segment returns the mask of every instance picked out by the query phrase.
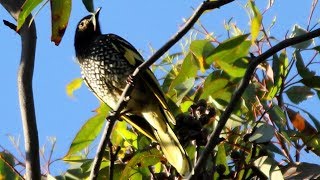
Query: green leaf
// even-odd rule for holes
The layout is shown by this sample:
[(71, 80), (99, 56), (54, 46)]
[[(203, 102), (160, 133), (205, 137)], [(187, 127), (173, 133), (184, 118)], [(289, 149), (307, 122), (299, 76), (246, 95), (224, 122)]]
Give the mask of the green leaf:
[(135, 154), (136, 155), (132, 158), (130, 160), (123, 171), (120, 179), (131, 179), (134, 173), (135, 174), (140, 174), (139, 176), (141, 179), (141, 171), (138, 171), (142, 168), (146, 168), (149, 166), (155, 165), (163, 159), (163, 157), (161, 153), (158, 149), (154, 148), (147, 151), (140, 152)]
[(248, 62), (243, 58), (241, 58), (232, 63), (232, 64), (224, 62), (224, 61), (217, 62), (222, 70), (223, 70), (228, 74), (233, 77), (243, 77), (246, 71)]
[(77, 152), (82, 150), (87, 147), (93, 142), (100, 132), (102, 128), (105, 121), (106, 116), (107, 112), (111, 109), (109, 107), (102, 103), (100, 107), (98, 108), (97, 113), (97, 114), (88, 120), (81, 128), (78, 132), (71, 145), (65, 157), (66, 158), (71, 155), (77, 153)]
[[(113, 129), (111, 136), (111, 140), (114, 145), (123, 146), (121, 147), (126, 147), (129, 145), (130, 145), (137, 149), (138, 148), (137, 141), (137, 135), (132, 132), (128, 130), (127, 125), (128, 124), (124, 121), (118, 121)], [(127, 142), (127, 145), (123, 145), (123, 142)]]
[[(273, 107), (269, 110), (268, 114), (269, 114), (271, 120), (277, 125), (280, 130), (280, 131), (284, 130), (284, 129), (286, 125), (286, 116), (282, 109), (277, 105), (273, 105)], [(269, 109), (269, 107), (264, 107), (267, 109)]]
[(257, 159), (253, 162), (253, 165), (261, 171), (267, 178), (268, 179), (275, 179), (280, 180), (284, 179), (280, 169), (277, 165), (277, 164), (273, 159), (268, 157), (269, 156), (263, 156)]
[(213, 52), (214, 48), (214, 47), (210, 41), (208, 40), (195, 40), (191, 42), (190, 47), (190, 51), (196, 58), (201, 71), (204, 72), (207, 68), (208, 70), (209, 66), (205, 61), (208, 56)]
[(296, 60), (296, 67), (298, 72), (301, 77), (305, 79), (313, 77), (315, 74), (316, 73), (312, 71), (307, 68), (304, 63), (303, 59), (299, 50), (296, 50), (294, 53), (294, 57)]
[(286, 91), (285, 92), (290, 100), (294, 103), (297, 104), (301, 102), (314, 95), (314, 93), (311, 89), (311, 88), (304, 86), (292, 86)]
[(250, 0), (250, 6), (253, 12), (254, 17), (253, 18), (251, 22), (251, 33), (252, 39), (251, 38), (252, 45), (258, 36), (262, 22), (262, 16), (258, 9), (255, 5), (254, 1)]
[(214, 65), (223, 70), (231, 76), (234, 77), (242, 77), (244, 74), (247, 67), (247, 62), (245, 58), (249, 52), (250, 46), (251, 45), (250, 41), (247, 41), (248, 34), (245, 35), (242, 35), (234, 37), (223, 42), (216, 48), (212, 51), (212, 54), (205, 61), (209, 64), (214, 63), (216, 64)]
[[(215, 165), (218, 169), (219, 167), (221, 172), (223, 168), (224, 169), (226, 170), (223, 173), (223, 175), (228, 175), (230, 173), (229, 168), (227, 162), (227, 157), (225, 147), (223, 143), (222, 143), (218, 145), (218, 151), (215, 158)], [(214, 175), (213, 179), (224, 179), (220, 177), (221, 173), (220, 175), (217, 171), (215, 171), (213, 177)]]
[(51, 0), (51, 12), (52, 26), (52, 30), (51, 41), (53, 41), (57, 46), (59, 45), (67, 27), (71, 11), (71, 0)]
[(197, 66), (196, 60), (192, 54), (190, 53), (188, 53), (188, 54), (185, 58), (181, 66), (179, 73), (176, 77), (172, 82), (169, 89), (173, 89), (180, 84), (181, 84), (188, 79), (195, 78), (197, 74), (198, 67)]
[(0, 152), (0, 179), (2, 180), (9, 179), (11, 180), (18, 179), (18, 178), (17, 174), (11, 169), (15, 167), (14, 156), (12, 154), (2, 151), (4, 152)]
[[(279, 76), (284, 77), (287, 75), (288, 71), (288, 66), (289, 62), (286, 51), (284, 49), (280, 54), (279, 58), (280, 64), (280, 73), (281, 75)], [(281, 80), (282, 82), (282, 79)]]
[(93, 14), (94, 10), (94, 5), (93, 0), (82, 0), (82, 1), (86, 8), (88, 12), (92, 12)]
[(177, 96), (177, 102), (180, 103), (181, 101), (188, 93), (194, 86), (195, 80), (194, 78), (190, 78), (188, 79), (187, 79), (182, 83), (176, 86), (175, 88)]
[(81, 87), (82, 85), (83, 79), (81, 78), (77, 78), (73, 80), (68, 84), (67, 84), (66, 88), (66, 92), (69, 97), (74, 97), (74, 91), (75, 91)]
[(20, 29), (25, 22), (26, 19), (34, 9), (36, 6), (40, 4), (43, 0), (26, 0), (22, 7), (18, 17), (17, 24), (17, 32)]
[(204, 83), (203, 92), (200, 97), (200, 99), (206, 99), (210, 96), (214, 99), (218, 98), (224, 93), (225, 89), (228, 84), (229, 80), (228, 79), (220, 78), (216, 77), (217, 73), (213, 72), (208, 76), (207, 77)]
[(282, 64), (281, 65), (280, 60), (277, 54), (274, 54), (273, 57), (272, 65), (273, 75), (274, 75), (273, 78), (274, 80), (273, 85), (271, 85), (267, 84), (268, 92), (267, 96), (266, 97), (267, 100), (270, 100), (274, 98), (280, 89), (282, 81), (281, 74)]
[(301, 82), (305, 85), (318, 91), (320, 91), (320, 76), (314, 76), (312, 77), (304, 79), (301, 79), (300, 82)]
[(237, 59), (245, 57), (248, 54), (251, 43), (249, 43), (251, 42), (246, 40), (248, 36), (248, 34), (244, 35), (240, 35), (229, 39), (223, 42), (213, 50), (212, 54), (205, 61), (209, 64), (215, 62), (219, 64), (221, 62), (229, 63), (230, 64), (236, 61)]
[(259, 123), (256, 127), (256, 128), (252, 134), (249, 139), (250, 142), (259, 143), (261, 143), (270, 142), (274, 135), (274, 130), (273, 126), (270, 125), (265, 123)]

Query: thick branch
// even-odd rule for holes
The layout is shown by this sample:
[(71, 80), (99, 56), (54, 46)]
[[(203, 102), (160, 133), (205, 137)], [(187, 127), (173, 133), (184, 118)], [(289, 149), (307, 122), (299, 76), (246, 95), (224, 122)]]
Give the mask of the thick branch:
[[(35, 54), (36, 44), (36, 28), (34, 22), (28, 27), (28, 23), (25, 23), (20, 30), (19, 33), (21, 37), (22, 46), (21, 59), (18, 72), (18, 88), (20, 107), (21, 112), (24, 135), (26, 155), (26, 173), (27, 179), (40, 179), (41, 171), (40, 167), (39, 154), (39, 148), (38, 135), (33, 97), (32, 82), (33, 75)], [(9, 13), (17, 20), (21, 7), (24, 2), (23, 0), (0, 0), (0, 2)], [(31, 14), (26, 20), (26, 22), (30, 22), (31, 18)]]
[[(166, 52), (176, 43), (192, 28), (204, 11), (209, 10), (215, 9), (234, 1), (235, 0), (221, 0), (217, 1), (205, 1), (198, 7), (194, 13), (185, 24), (183, 28), (176, 33), (172, 38), (157, 51), (153, 55), (148, 61), (146, 61), (138, 67), (135, 70), (132, 75), (133, 79), (133, 83), (135, 82), (135, 78), (140, 72), (145, 70), (164, 54)], [(110, 140), (109, 139), (113, 126), (115, 122), (120, 116), (121, 112), (128, 103), (126, 100), (131, 93), (133, 89), (132, 85), (128, 84), (125, 88), (119, 101), (116, 109), (114, 109), (115, 113), (107, 118), (111, 123), (107, 123), (103, 132), (93, 164), (92, 170), (90, 175), (90, 179), (97, 179), (102, 158), (103, 152)]]
[[(306, 34), (292, 38), (286, 39), (282, 41), (265, 52), (257, 57), (252, 59), (241, 82), (239, 86), (233, 95), (227, 107), (221, 116), (218, 124), (214, 132), (211, 134), (208, 142), (194, 169), (194, 175), (201, 173), (201, 168), (205, 165), (207, 157), (219, 142), (219, 136), (231, 114), (234, 109), (239, 101), (242, 95), (246, 89), (257, 66), (271, 56), (283, 49), (292, 45), (320, 36), (320, 29), (317, 29)], [(193, 179), (192, 175), (189, 179)]]

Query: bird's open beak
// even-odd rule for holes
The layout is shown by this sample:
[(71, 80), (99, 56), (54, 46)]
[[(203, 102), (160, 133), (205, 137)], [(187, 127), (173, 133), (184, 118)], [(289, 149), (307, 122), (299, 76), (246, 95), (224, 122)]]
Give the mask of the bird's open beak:
[(96, 13), (95, 11), (92, 15), (92, 22), (94, 26), (94, 31), (96, 31), (96, 26), (98, 19), (101, 8), (100, 6), (96, 11)]

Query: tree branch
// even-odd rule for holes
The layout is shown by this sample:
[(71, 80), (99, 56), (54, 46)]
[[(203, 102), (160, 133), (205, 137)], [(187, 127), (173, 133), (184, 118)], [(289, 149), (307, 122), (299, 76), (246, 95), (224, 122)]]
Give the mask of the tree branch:
[[(32, 83), (34, 64), (36, 45), (36, 28), (33, 20), (30, 26), (26, 23), (22, 27), (19, 32), (21, 37), (22, 47), (21, 58), (18, 73), (18, 88), (20, 107), (23, 127), (26, 155), (26, 179), (40, 179), (41, 175), (40, 163), (39, 158), (39, 150), (38, 133), (37, 129), (35, 112), (33, 96)], [(22, 6), (24, 2), (23, 0), (0, 0), (0, 2), (13, 18), (17, 20), (19, 14)], [(32, 16), (30, 14), (25, 21), (28, 22), (31, 20)]]
[[(185, 24), (183, 28), (176, 33), (171, 39), (152, 55), (149, 60), (146, 61), (136, 68), (132, 75), (133, 80), (133, 84), (135, 82), (135, 78), (140, 72), (145, 70), (157, 60), (166, 52), (186, 34), (194, 25), (200, 17), (206, 10), (210, 10), (218, 8), (229, 3), (233, 2), (235, 0), (225, 0), (211, 1), (207, 0), (202, 3), (195, 11)], [(110, 140), (109, 138), (116, 120), (120, 117), (121, 112), (128, 103), (127, 98), (128, 100), (130, 95), (134, 87), (132, 84), (127, 84), (117, 105), (117, 107), (114, 111), (108, 118), (109, 122), (106, 123), (97, 151), (93, 164), (91, 173), (89, 178), (94, 180), (97, 179), (102, 158), (103, 152)]]
[(234, 109), (239, 101), (242, 95), (246, 89), (257, 66), (271, 56), (283, 49), (292, 45), (320, 36), (320, 28), (310, 32), (303, 35), (292, 38), (286, 39), (282, 41), (276, 45), (272, 47), (262, 54), (252, 59), (248, 66), (247, 70), (239, 86), (233, 95), (227, 107), (221, 116), (218, 124), (214, 132), (211, 134), (208, 142), (194, 169), (194, 174), (189, 177), (189, 179), (192, 179), (194, 175), (201, 173), (201, 168), (206, 162), (207, 157), (219, 142), (219, 136), (231, 114)]

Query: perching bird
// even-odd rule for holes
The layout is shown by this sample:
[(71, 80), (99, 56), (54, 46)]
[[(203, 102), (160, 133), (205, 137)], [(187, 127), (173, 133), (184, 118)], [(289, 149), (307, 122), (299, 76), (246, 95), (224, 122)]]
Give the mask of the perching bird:
[[(114, 110), (127, 83), (128, 76), (143, 62), (143, 58), (131, 44), (122, 38), (114, 34), (102, 34), (98, 20), (100, 8), (97, 12), (85, 17), (78, 23), (76, 31), (74, 44), (75, 48), (76, 56), (81, 68), (84, 81), (92, 92), (102, 101)], [(130, 99), (126, 107), (122, 112), (121, 118), (127, 122), (154, 141), (158, 142), (162, 151), (170, 164), (173, 165), (180, 175), (187, 176), (192, 169), (185, 151), (168, 123), (175, 124), (175, 120), (172, 114), (169, 110), (166, 100), (154, 75), (148, 68), (146, 71), (140, 73), (134, 83), (134, 89), (131, 94)]]

